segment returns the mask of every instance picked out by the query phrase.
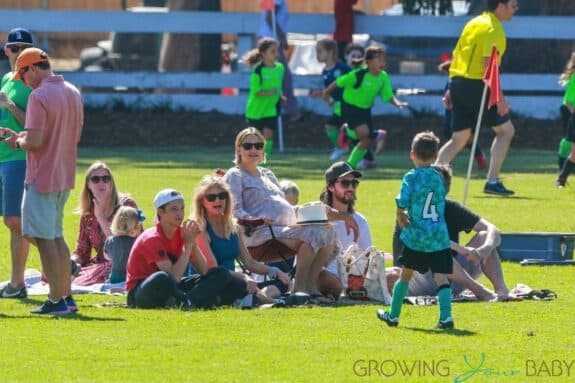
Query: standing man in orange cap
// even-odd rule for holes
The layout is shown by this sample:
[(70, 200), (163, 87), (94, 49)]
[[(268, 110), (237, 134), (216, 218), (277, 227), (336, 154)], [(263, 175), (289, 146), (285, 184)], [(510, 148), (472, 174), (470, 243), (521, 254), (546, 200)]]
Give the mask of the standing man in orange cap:
[(17, 133), (9, 129), (4, 129), (4, 135), (9, 135), (7, 141), (10, 146), (26, 151), (27, 159), (24, 194), (22, 204), (22, 234), (32, 243), (36, 244), (39, 250), (43, 269), (50, 287), (49, 298), (44, 304), (30, 313), (37, 314), (62, 315), (77, 311), (77, 305), (71, 295), (70, 252), (63, 235), (63, 210), (70, 191), (74, 186), (76, 171), (77, 145), (81, 135), (83, 123), (83, 100), (77, 88), (52, 71), (48, 55), (38, 48), (26, 48), (16, 60), (14, 79), (21, 79), (32, 91), (29, 98), (26, 114), (25, 131)]

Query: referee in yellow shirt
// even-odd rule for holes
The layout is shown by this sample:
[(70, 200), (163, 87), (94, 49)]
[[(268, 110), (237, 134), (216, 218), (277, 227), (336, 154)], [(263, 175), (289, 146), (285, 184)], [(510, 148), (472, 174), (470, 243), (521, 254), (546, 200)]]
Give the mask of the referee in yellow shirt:
[[(484, 85), (482, 79), (494, 45), (498, 51), (500, 61), (506, 49), (506, 36), (501, 22), (510, 21), (518, 8), (517, 0), (487, 0), (487, 11), (469, 21), (463, 29), (453, 53), (453, 61), (449, 70), (450, 83), (444, 97), (445, 107), (452, 107), (452, 117), (451, 126), (453, 134), (451, 139), (439, 150), (437, 163), (449, 164), (453, 159), (472, 139), (479, 112)], [(514, 128), (509, 117), (509, 106), (501, 91), (499, 103), (486, 110), (482, 120), (494, 130), (495, 136), (491, 149), (491, 155), (487, 179), (484, 189), (485, 193), (508, 196), (515, 193), (511, 190), (507, 189), (498, 178), (500, 170), (504, 161), (514, 133)]]

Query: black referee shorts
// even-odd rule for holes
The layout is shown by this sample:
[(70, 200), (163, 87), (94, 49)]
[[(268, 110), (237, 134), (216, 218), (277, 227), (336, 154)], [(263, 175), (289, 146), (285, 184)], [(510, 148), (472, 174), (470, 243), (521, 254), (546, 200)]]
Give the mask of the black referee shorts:
[[(469, 79), (461, 77), (455, 77), (451, 79), (449, 86), (453, 108), (452, 109), (451, 130), (454, 132), (470, 129), (474, 132), (477, 122), (484, 85), (482, 80)], [(509, 115), (500, 116), (497, 112), (497, 108), (495, 105), (486, 110), (484, 108), (484, 113), (481, 124), (491, 127), (500, 125), (510, 120)], [(488, 89), (486, 100), (485, 108), (489, 99), (489, 91)]]

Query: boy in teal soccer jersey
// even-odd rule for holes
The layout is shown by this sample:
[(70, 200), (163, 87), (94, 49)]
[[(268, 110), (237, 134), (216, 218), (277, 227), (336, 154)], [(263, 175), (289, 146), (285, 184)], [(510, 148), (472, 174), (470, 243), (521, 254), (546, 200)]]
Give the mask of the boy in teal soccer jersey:
[(368, 47), (365, 52), (366, 67), (359, 68), (339, 77), (323, 91), (323, 97), (328, 103), (332, 93), (338, 88), (343, 88), (341, 112), (342, 118), (355, 133), (356, 139), (360, 142), (352, 149), (347, 161), (354, 169), (367, 153), (373, 139), (378, 133), (374, 128), (372, 123), (371, 110), (377, 97), (380, 96), (382, 100), (400, 108), (406, 107), (407, 103), (399, 101), (393, 94), (393, 90), (387, 73), (383, 70), (385, 66), (385, 51), (379, 47)]
[(398, 326), (403, 300), (408, 291), (409, 282), (415, 270), (421, 273), (431, 270), (434, 274), (440, 310), (439, 322), (435, 328), (446, 329), (455, 327), (451, 315), (451, 298), (452, 292), (446, 275), (452, 273), (453, 265), (450, 249), (450, 241), (444, 214), (446, 190), (443, 178), (439, 171), (430, 166), (436, 161), (439, 145), (439, 139), (430, 131), (417, 134), (413, 139), (410, 155), (415, 167), (404, 175), (400, 192), (396, 198), (398, 224), (403, 228), (400, 238), (405, 247), (402, 255), (398, 258), (398, 262), (402, 267), (400, 279), (394, 284), (391, 306), (389, 312), (379, 309), (377, 313), (378, 318), (383, 321), (389, 326)]

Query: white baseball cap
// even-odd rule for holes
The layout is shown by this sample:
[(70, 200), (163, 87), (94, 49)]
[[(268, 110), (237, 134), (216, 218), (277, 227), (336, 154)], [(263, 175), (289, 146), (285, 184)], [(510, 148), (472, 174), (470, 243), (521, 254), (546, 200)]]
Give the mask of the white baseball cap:
[(174, 189), (164, 189), (159, 192), (156, 195), (153, 202), (156, 209), (157, 209), (173, 201), (180, 200), (184, 201), (184, 199), (181, 193)]

